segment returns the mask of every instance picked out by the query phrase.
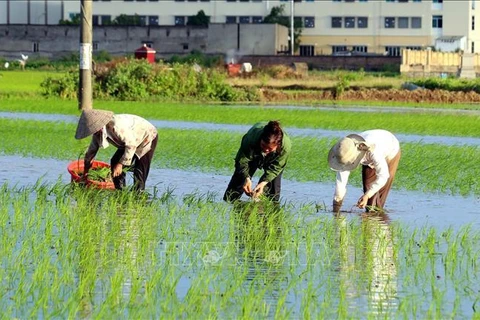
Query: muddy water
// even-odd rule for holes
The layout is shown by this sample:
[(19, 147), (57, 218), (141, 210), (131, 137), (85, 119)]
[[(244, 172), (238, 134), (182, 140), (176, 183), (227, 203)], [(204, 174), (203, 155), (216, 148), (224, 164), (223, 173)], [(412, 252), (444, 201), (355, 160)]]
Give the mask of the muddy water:
[[(452, 226), (457, 228), (471, 222), (475, 227), (480, 227), (480, 199), (473, 197), (465, 197), (398, 190), (392, 190), (386, 206), (391, 220), (402, 221), (409, 225), (420, 226), (432, 226), (442, 229)], [(52, 159), (23, 158), (18, 156), (0, 156), (0, 185), (6, 183), (10, 186), (31, 186), (39, 180), (46, 183), (53, 183), (59, 180), (65, 183), (70, 183), (70, 177), (66, 169), (68, 162)], [(201, 195), (209, 193), (214, 195), (217, 200), (221, 201), (225, 188), (231, 176), (167, 169), (152, 169), (147, 184), (147, 190), (151, 192), (156, 188), (162, 193), (168, 190), (173, 190), (173, 195), (178, 196), (194, 193)], [(283, 180), (282, 200), (296, 206), (313, 203), (324, 204), (330, 207), (334, 183), (328, 184), (311, 182), (301, 183), (293, 181)], [(347, 211), (347, 215), (357, 216), (363, 212), (353, 206), (361, 193), (361, 189), (350, 186), (342, 208)], [(327, 212), (321, 211), (317, 214), (330, 214)], [(248, 199), (244, 196), (244, 200)]]
[[(198, 122), (176, 121), (166, 121), (149, 119), (157, 128), (170, 129), (200, 130), (215, 131), (223, 131), (243, 133), (249, 129), (251, 125), (221, 124)], [(480, 138), (467, 137), (434, 136), (424, 135), (402, 134), (396, 134), (401, 142), (411, 142), (429, 144), (457, 145), (480, 146)], [(57, 114), (23, 113), (0, 112), (0, 118), (45, 121), (58, 121), (72, 123), (77, 123), (78, 117), (74, 116)], [(286, 130), (290, 136), (300, 136), (322, 138), (339, 138), (351, 133), (350, 131), (340, 130), (328, 130), (320, 129), (298, 128), (286, 127)]]

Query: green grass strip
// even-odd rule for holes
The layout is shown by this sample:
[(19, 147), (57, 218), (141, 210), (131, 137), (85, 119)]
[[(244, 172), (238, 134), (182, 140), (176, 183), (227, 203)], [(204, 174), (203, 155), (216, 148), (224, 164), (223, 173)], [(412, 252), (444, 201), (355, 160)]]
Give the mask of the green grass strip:
[[(480, 194), (480, 184), (477, 179), (480, 174), (480, 168), (476, 162), (480, 157), (480, 148), (469, 146), (451, 146), (429, 145), (414, 143), (403, 143), (402, 148), (402, 156), (394, 187), (405, 189), (460, 194)], [(159, 129), (159, 140), (153, 166), (159, 168), (166, 168), (192, 170), (222, 174), (231, 174), (233, 169), (233, 160), (240, 143), (242, 133), (234, 133), (214, 131)], [(72, 160), (82, 157), (90, 141), (89, 138), (79, 141), (74, 139), (75, 124), (0, 119), (2, 142), (0, 149), (2, 153), (44, 158), (53, 158), (65, 160)], [(334, 182), (334, 172), (328, 168), (326, 159), (329, 148), (335, 142), (331, 139), (319, 139), (308, 137), (293, 137), (293, 151), (284, 178), (300, 181)], [(107, 161), (114, 152), (114, 146), (99, 152), (98, 159)], [(352, 175), (352, 183), (360, 185), (360, 169)]]
[[(150, 119), (202, 122), (238, 124), (252, 124), (256, 122), (274, 119), (279, 120), (285, 127), (310, 128), (317, 128), (335, 130), (347, 130), (355, 132), (378, 128), (389, 130), (395, 133), (431, 135), (462, 136), (478, 137), (480, 133), (478, 129), (480, 115), (456, 114), (450, 114), (435, 112), (374, 112), (334, 111), (317, 108), (268, 108), (260, 106), (240, 106), (185, 104), (177, 103), (158, 103), (103, 101), (95, 102), (95, 108), (111, 110), (117, 113), (133, 113)], [(55, 113), (79, 115), (78, 102), (55, 99), (44, 100), (40, 99), (22, 99), (12, 98), (1, 102), (0, 111), (46, 113)]]

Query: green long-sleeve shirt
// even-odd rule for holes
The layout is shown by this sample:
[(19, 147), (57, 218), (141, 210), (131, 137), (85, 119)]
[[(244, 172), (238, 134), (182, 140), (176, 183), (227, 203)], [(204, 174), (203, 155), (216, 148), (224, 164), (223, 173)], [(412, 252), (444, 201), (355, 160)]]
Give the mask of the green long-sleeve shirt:
[(261, 163), (265, 173), (260, 177), (260, 182), (270, 182), (278, 176), (284, 169), (291, 151), (291, 140), (283, 130), (283, 136), (281, 149), (264, 156), (261, 151), (260, 146), (260, 138), (267, 123), (265, 122), (261, 122), (252, 126), (247, 133), (243, 136), (240, 148), (237, 153), (235, 160), (244, 178), (249, 178), (249, 165), (252, 163)]

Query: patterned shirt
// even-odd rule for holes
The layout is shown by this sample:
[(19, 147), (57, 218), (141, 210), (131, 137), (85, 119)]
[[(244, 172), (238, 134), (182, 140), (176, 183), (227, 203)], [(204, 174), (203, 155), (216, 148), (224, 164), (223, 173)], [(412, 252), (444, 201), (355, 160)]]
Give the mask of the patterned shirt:
[[(113, 119), (105, 126), (108, 142), (120, 149), (124, 149), (125, 151), (120, 161), (121, 164), (127, 166), (131, 165), (134, 155), (140, 158), (150, 150), (152, 141), (158, 134), (154, 125), (139, 116), (127, 114), (119, 114), (113, 116)], [(102, 130), (101, 130), (92, 136), (92, 140), (85, 156), (85, 161), (90, 162), (95, 156), (99, 148), (103, 145)]]
[[(360, 164), (373, 168), (376, 172), (376, 179), (365, 193), (370, 198), (382, 188), (388, 180), (390, 175), (387, 161), (392, 160), (397, 155), (400, 150), (399, 141), (393, 134), (385, 130), (378, 129), (374, 130), (369, 130), (358, 134), (364, 138), (366, 143), (372, 149), (366, 153), (360, 162)], [(337, 172), (334, 199), (336, 201), (342, 201), (346, 193), (346, 188), (350, 172), (351, 171), (343, 171), (341, 172)]]

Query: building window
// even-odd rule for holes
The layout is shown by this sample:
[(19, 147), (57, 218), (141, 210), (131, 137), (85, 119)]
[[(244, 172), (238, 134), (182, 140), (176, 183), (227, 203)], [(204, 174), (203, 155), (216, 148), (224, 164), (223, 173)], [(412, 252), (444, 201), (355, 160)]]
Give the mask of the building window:
[(239, 19), (239, 23), (243, 24), (247, 24), (250, 23), (250, 16), (240, 16)]
[(357, 27), (360, 28), (368, 28), (368, 17), (358, 17), (357, 20)]
[(356, 52), (367, 53), (368, 51), (367, 46), (353, 46), (352, 49), (352, 51)]
[(472, 20), (471, 29), (472, 31), (475, 30), (475, 16), (472, 16)]
[(139, 25), (142, 26), (146, 26), (147, 22), (147, 16), (141, 15), (138, 16), (139, 21)]
[(474, 43), (472, 40), (471, 47), (471, 53), (475, 53), (475, 48)]
[(186, 43), (182, 44), (183, 51), (184, 50), (188, 50), (189, 49), (189, 45)]
[(300, 56), (314, 56), (315, 54), (315, 50), (313, 45), (301, 45), (300, 44), (299, 49)]
[(443, 28), (443, 16), (439, 15), (435, 15), (433, 16), (432, 17), (432, 27), (435, 28)]
[(261, 16), (252, 16), (252, 23), (257, 24), (259, 24), (263, 22), (263, 17)]
[(384, 27), (387, 28), (395, 28), (395, 18), (393, 17), (385, 17), (384, 22)]
[(345, 52), (347, 51), (347, 47), (342, 45), (343, 46), (332, 46), (332, 54), (338, 53), (341, 52)]
[(92, 50), (94, 51), (98, 51), (99, 44), (98, 41), (93, 41), (92, 44)]
[(185, 20), (186, 20), (184, 16), (175, 16), (175, 25), (180, 26), (184, 26), (185, 24)]
[(236, 24), (237, 22), (237, 17), (235, 16), (226, 16), (226, 24)]
[(443, 3), (443, 0), (434, 0), (431, 2), (436, 3)]
[(422, 18), (420, 17), (412, 17), (411, 20), (411, 28), (418, 29), (422, 28)]
[(307, 28), (314, 28), (315, 26), (315, 17), (305, 17), (304, 20), (304, 27)]
[(340, 17), (332, 17), (331, 20), (331, 27), (334, 28), (341, 28), (342, 26), (342, 18)]
[(409, 27), (409, 18), (407, 17), (399, 17), (398, 20), (398, 28), (404, 29)]
[(157, 16), (149, 16), (148, 19), (149, 22), (148, 23), (149, 25), (153, 25), (158, 26), (159, 24), (159, 17)]
[(355, 28), (355, 18), (353, 17), (345, 17), (344, 26), (346, 28)]
[(398, 46), (386, 46), (385, 49), (386, 54), (389, 56), (400, 56), (401, 52), (401, 48)]
[(33, 42), (32, 45), (32, 51), (35, 52), (39, 52), (39, 42)]
[(92, 15), (92, 25), (94, 26), (98, 26), (99, 24), (99, 16), (97, 15)]

